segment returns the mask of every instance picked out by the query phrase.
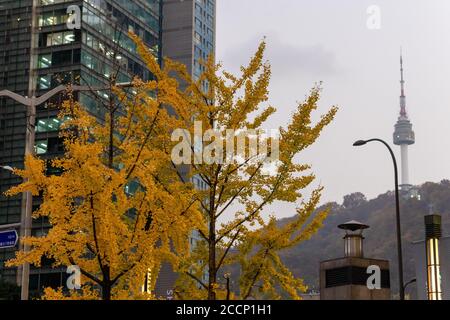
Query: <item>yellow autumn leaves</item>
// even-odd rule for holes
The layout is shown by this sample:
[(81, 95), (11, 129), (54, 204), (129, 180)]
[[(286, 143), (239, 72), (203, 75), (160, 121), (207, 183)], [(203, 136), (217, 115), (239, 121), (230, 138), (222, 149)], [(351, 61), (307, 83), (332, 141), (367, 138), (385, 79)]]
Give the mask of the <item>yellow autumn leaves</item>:
[[(48, 217), (51, 227), (45, 236), (22, 239), (33, 247), (30, 253), (19, 252), (7, 265), (19, 265), (26, 262), (39, 266), (43, 256), (52, 259), (54, 267), (77, 265), (81, 269), (83, 287), (78, 292), (46, 289), (44, 299), (154, 299), (153, 294), (141, 291), (149, 269), (153, 277), (150, 292), (154, 288), (161, 263), (169, 261), (179, 276), (175, 289), (176, 299), (219, 299), (280, 298), (284, 294), (296, 300), (306, 288), (305, 284), (291, 273), (278, 256), (280, 251), (288, 249), (309, 238), (319, 229), (327, 213), (314, 211), (320, 200), (321, 188), (316, 189), (308, 200), (300, 193), (314, 181), (308, 165), (295, 163), (294, 158), (317, 140), (321, 132), (333, 119), (338, 109), (333, 107), (314, 125), (311, 119), (320, 98), (320, 87), (314, 88), (307, 99), (299, 105), (286, 128), (280, 128), (280, 152), (276, 173), (267, 176), (262, 170), (262, 165), (248, 158), (239, 163), (175, 165), (170, 157), (174, 143), (170, 134), (179, 127), (194, 133), (194, 121), (201, 121), (204, 129), (260, 130), (276, 109), (267, 105), (271, 72), (270, 65), (264, 61), (265, 42), (261, 44), (248, 66), (242, 67), (239, 76), (224, 71), (211, 58), (204, 62), (205, 72), (198, 80), (193, 79), (183, 65), (165, 59), (163, 69), (138, 37), (131, 35), (138, 47), (138, 52), (155, 78), (151, 81), (133, 80), (131, 88), (119, 88), (112, 77), (107, 97), (98, 100), (105, 116), (95, 117), (71, 97), (60, 106), (60, 116), (65, 122), (60, 135), (64, 139), (65, 153), (59, 158), (48, 162), (31, 156), (26, 159), (25, 170), (15, 171), (24, 179), (24, 183), (10, 190), (9, 196), (30, 190), (42, 202), (34, 217)], [(274, 216), (266, 222), (262, 217), (263, 211), (277, 201), (295, 203), (299, 206), (291, 223), (279, 225)], [(191, 182), (193, 178), (200, 179), (207, 188), (196, 189)], [(237, 286), (231, 288), (224, 274), (237, 281)], [(189, 239), (194, 232), (200, 238), (192, 246)], [(60, 172), (56, 175), (45, 175), (49, 167)], [(232, 217), (224, 224), (222, 219), (225, 214)]]

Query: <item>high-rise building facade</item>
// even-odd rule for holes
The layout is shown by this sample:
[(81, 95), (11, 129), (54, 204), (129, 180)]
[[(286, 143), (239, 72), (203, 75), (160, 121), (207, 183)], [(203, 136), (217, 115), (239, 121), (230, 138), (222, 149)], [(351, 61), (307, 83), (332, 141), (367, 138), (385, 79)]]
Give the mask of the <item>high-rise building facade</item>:
[[(8, 89), (24, 96), (30, 95), (32, 89), (29, 82), (30, 76), (31, 43), (32, 39), (31, 31), (33, 0), (23, 1), (11, 1), (0, 0), (0, 90)], [(26, 108), (5, 97), (0, 97), (0, 165), (9, 165), (15, 167), (22, 167), (25, 147), (27, 112)], [(21, 182), (17, 177), (11, 175), (8, 171), (0, 169), (0, 225), (11, 225), (20, 224), (22, 209), (22, 197), (7, 198), (2, 194), (10, 187)], [(0, 249), (0, 281), (14, 282), (16, 277), (16, 269), (4, 269), (4, 262), (14, 256), (15, 248)]]
[[(216, 30), (216, 0), (162, 0), (162, 56), (186, 65), (188, 71), (196, 81), (204, 71), (201, 61), (205, 61), (210, 55), (215, 56)], [(173, 289), (178, 275), (172, 271), (171, 266), (167, 263), (162, 265), (161, 271), (156, 283), (155, 294), (160, 297), (167, 298), (173, 298), (174, 294)], [(201, 189), (206, 189), (206, 184), (198, 175), (191, 178), (196, 188)], [(191, 248), (199, 239), (199, 235), (194, 231), (190, 239)], [(209, 83), (205, 82), (202, 85), (202, 89), (206, 91)], [(185, 171), (189, 169), (183, 168), (181, 173), (186, 176)], [(205, 280), (208, 274), (204, 274)]]
[(216, 31), (216, 0), (186, 0), (182, 1), (176, 0), (163, 0), (163, 7), (162, 52), (163, 56), (185, 64), (194, 78), (198, 78), (204, 70), (199, 61), (205, 60), (211, 55), (215, 55)]
[[(137, 54), (135, 45), (128, 35), (129, 30), (139, 35), (161, 61), (163, 55), (185, 64), (195, 79), (203, 72), (200, 61), (215, 53), (215, 0), (9, 0), (0, 0), (0, 91), (6, 89), (23, 96), (41, 96), (56, 86), (67, 83), (96, 86), (106, 84), (110, 75), (119, 68), (118, 82), (128, 82), (136, 75), (147, 81), (152, 77)], [(27, 126), (27, 108), (6, 97), (0, 97), (0, 166), (23, 167)], [(64, 99), (64, 95), (58, 95), (37, 108), (36, 122), (31, 125), (36, 132), (35, 151), (41, 158), (50, 160), (64, 151), (58, 133), (60, 124), (57, 118), (58, 106)], [(10, 173), (0, 168), (0, 229), (15, 227), (20, 232), (20, 224), (26, 209), (22, 195), (10, 199), (2, 193), (22, 181)], [(66, 276), (65, 271), (51, 268), (51, 262), (44, 260), (41, 268), (31, 268), (30, 293), (38, 293), (43, 286), (64, 287)], [(0, 281), (21, 282), (17, 268), (5, 268), (4, 262), (13, 257), (18, 247), (0, 250)], [(159, 296), (170, 296), (177, 276), (166, 266), (161, 270), (156, 291)], [(75, 93), (76, 98), (93, 114), (102, 119), (103, 111), (90, 92)], [(33, 220), (32, 235), (45, 234), (50, 227), (46, 219)], [(40, 197), (33, 197), (33, 210), (40, 205)], [(198, 188), (206, 188), (200, 179), (192, 178)], [(47, 174), (59, 174), (49, 165)], [(190, 242), (195, 243), (195, 232)]]
[[(137, 34), (159, 59), (161, 54), (161, 14), (162, 8), (160, 0), (22, 0), (0, 0), (0, 91), (6, 89), (24, 96), (40, 96), (59, 85), (69, 83), (95, 86), (106, 84), (110, 75), (119, 70), (117, 82), (129, 82), (135, 75), (147, 81), (152, 76), (137, 54), (135, 45), (128, 35), (129, 30)], [(0, 164), (23, 168), (27, 116), (26, 107), (6, 97), (0, 97)], [(36, 133), (35, 151), (41, 158), (50, 160), (63, 152), (62, 142), (58, 136), (60, 123), (57, 117), (58, 110), (57, 106), (63, 99), (63, 95), (59, 95), (37, 107), (36, 121), (33, 125)], [(21, 196), (10, 198), (4, 197), (3, 192), (21, 181), (5, 170), (0, 170), (0, 226), (19, 224), (24, 214), (23, 200)], [(64, 285), (66, 274), (61, 270), (53, 269), (49, 261), (43, 261), (42, 268), (32, 268), (30, 278), (30, 292), (37, 292), (44, 286), (52, 286), (56, 287)], [(10, 249), (0, 249), (0, 276), (3, 281), (19, 281), (16, 268), (4, 268), (4, 262), (13, 257), (17, 247)], [(104, 116), (102, 109), (90, 92), (76, 94), (76, 98), (93, 114), (100, 119)], [(43, 234), (51, 227), (44, 218), (33, 222), (32, 235)], [(33, 209), (40, 205), (39, 197), (33, 197)], [(59, 174), (49, 166), (48, 174)]]

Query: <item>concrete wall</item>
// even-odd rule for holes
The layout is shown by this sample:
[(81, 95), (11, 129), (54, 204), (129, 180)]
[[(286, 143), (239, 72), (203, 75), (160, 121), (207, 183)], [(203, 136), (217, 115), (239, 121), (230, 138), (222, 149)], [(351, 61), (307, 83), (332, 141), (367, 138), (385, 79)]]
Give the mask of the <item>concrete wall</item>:
[(193, 0), (186, 0), (182, 1), (178, 0), (163, 0), (163, 21), (162, 44), (163, 42), (162, 53), (163, 57), (167, 57), (171, 59), (182, 63), (187, 66), (189, 73), (192, 74), (193, 56), (193, 41), (194, 5)]

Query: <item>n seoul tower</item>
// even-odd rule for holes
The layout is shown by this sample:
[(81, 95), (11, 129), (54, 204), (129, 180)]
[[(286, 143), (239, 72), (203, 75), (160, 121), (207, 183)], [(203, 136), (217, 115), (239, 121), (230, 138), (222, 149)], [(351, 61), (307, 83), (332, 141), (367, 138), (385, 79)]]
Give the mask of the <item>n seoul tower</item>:
[(401, 189), (406, 191), (410, 190), (412, 186), (409, 179), (408, 153), (408, 149), (409, 145), (413, 145), (415, 142), (415, 134), (412, 128), (412, 124), (409, 119), (406, 109), (405, 83), (404, 79), (403, 66), (403, 57), (401, 53), (400, 59), (401, 75), (401, 79), (400, 114), (397, 123), (395, 124), (394, 139), (394, 144), (400, 146), (401, 150)]

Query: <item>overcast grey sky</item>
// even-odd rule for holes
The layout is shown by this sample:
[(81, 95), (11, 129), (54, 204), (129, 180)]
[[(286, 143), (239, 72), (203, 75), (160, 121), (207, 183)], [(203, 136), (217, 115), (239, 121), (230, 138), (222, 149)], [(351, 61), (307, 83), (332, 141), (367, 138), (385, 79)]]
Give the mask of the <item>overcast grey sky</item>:
[[(247, 62), (263, 37), (267, 37), (267, 57), (273, 68), (270, 103), (279, 109), (269, 124), (275, 128), (287, 122), (287, 116), (296, 108), (296, 101), (303, 100), (315, 82), (323, 81), (324, 92), (320, 112), (325, 112), (329, 106), (336, 104), (340, 106), (340, 111), (334, 123), (326, 129), (319, 141), (305, 153), (301, 160), (312, 164), (317, 177), (316, 185), (320, 183), (326, 188), (323, 201), (336, 201), (341, 203), (343, 195), (360, 190), (370, 198), (393, 188), (392, 164), (387, 152), (382, 145), (373, 144), (359, 149), (352, 147), (353, 142), (361, 138), (380, 137), (392, 144), (393, 127), (399, 114), (400, 77), (399, 62), (400, 45), (403, 47), (406, 83), (407, 107), (416, 135), (416, 144), (410, 148), (410, 178), (413, 185), (450, 178), (450, 85), (448, 81), (450, 74), (450, 1), (446, 0), (247, 0), (217, 0), (217, 57), (228, 70), (237, 71), (238, 66)], [(381, 27), (378, 31), (367, 28), (367, 8), (376, 4), (381, 10)], [(277, 215), (292, 215), (292, 211), (288, 212), (278, 206)], [(400, 159), (400, 150), (396, 146), (395, 151)]]

